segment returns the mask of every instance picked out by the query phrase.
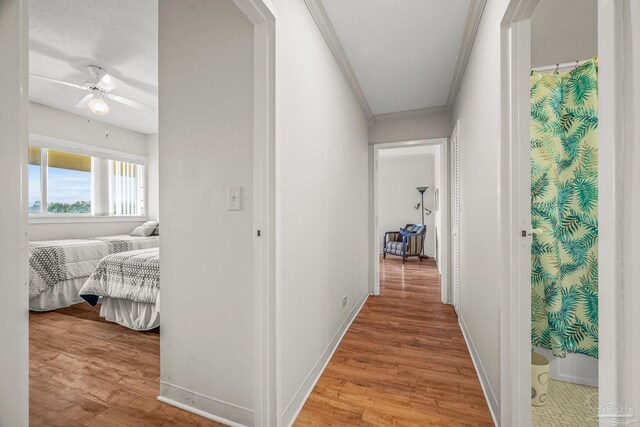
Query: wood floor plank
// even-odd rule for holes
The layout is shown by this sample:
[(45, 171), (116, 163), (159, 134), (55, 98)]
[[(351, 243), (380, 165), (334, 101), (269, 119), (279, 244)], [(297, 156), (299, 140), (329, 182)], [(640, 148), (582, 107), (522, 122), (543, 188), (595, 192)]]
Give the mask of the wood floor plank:
[(220, 426), (220, 424), (160, 402), (155, 399), (159, 392), (160, 358), (158, 330), (146, 332), (136, 332), (99, 318), (99, 308), (92, 308), (84, 303), (51, 312), (30, 313), (30, 426), (102, 427), (159, 426)]
[(489, 426), (493, 424), (482, 390), (452, 307), (440, 302), (440, 275), (433, 260), (423, 261), (411, 260), (403, 266), (400, 260), (388, 259), (380, 263), (381, 295), (369, 299), (349, 329), (310, 396), (296, 421), (295, 426), (345, 426), (349, 425), (372, 426)]

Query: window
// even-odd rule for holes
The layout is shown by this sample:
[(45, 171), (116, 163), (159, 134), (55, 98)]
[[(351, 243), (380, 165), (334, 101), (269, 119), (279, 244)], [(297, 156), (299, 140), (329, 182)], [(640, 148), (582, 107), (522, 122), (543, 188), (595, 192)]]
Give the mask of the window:
[(91, 214), (92, 188), (91, 166), (92, 160), (90, 156), (81, 155), (54, 150), (48, 150), (47, 177), (47, 191), (48, 213), (55, 214)]
[(39, 146), (33, 145), (29, 147), (29, 213), (34, 215), (127, 216), (144, 216), (144, 166), (135, 162), (114, 158), (119, 156), (103, 154), (98, 151), (85, 154), (88, 150), (84, 148), (80, 149), (47, 146), (43, 145)]
[(40, 213), (42, 210), (41, 206), (42, 202), (41, 191), (42, 193), (41, 184), (41, 149), (38, 147), (29, 147), (29, 165), (28, 167), (29, 179), (28, 183), (29, 187), (28, 193), (29, 213)]
[(140, 204), (142, 199), (140, 182), (143, 171), (143, 167), (135, 164), (118, 161), (109, 161), (110, 180), (110, 215), (136, 215), (140, 208)]

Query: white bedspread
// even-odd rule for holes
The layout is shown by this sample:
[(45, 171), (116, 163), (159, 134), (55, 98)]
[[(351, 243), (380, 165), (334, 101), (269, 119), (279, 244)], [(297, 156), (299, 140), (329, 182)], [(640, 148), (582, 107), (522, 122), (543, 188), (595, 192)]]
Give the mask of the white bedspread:
[(127, 235), (118, 236), (100, 237), (88, 239), (79, 239), (33, 242), (29, 243), (29, 297), (33, 298), (56, 285), (72, 279), (88, 277), (93, 273), (100, 260), (108, 255), (138, 249), (159, 247), (159, 236), (141, 237), (134, 237)]
[(159, 281), (159, 248), (151, 248), (118, 253), (103, 258), (80, 291), (80, 296), (90, 304), (95, 305), (100, 297), (109, 297), (121, 300), (128, 300), (141, 303), (148, 303), (157, 304), (160, 286)]

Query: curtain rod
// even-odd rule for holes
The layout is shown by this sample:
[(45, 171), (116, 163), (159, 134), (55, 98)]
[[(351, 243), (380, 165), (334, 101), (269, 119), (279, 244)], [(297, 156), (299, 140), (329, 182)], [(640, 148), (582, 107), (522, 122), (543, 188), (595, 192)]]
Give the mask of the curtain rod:
[(538, 67), (533, 68), (532, 70), (538, 72), (544, 72), (549, 71), (562, 70), (578, 66), (583, 64), (589, 61), (590, 60), (584, 60), (565, 63), (546, 66)]

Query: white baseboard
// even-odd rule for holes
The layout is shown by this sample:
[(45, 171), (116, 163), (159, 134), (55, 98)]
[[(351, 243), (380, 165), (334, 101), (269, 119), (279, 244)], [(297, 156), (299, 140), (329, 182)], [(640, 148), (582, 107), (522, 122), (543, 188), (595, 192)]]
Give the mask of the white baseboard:
[(214, 421), (233, 427), (252, 427), (254, 424), (254, 413), (252, 410), (242, 407), (191, 391), (178, 386), (160, 381), (160, 395), (157, 400)]
[(299, 414), (312, 391), (322, 374), (351, 324), (358, 314), (364, 305), (369, 295), (367, 292), (347, 317), (317, 362), (284, 411), (282, 415), (282, 425), (291, 426)]
[(461, 315), (459, 317), (459, 324), (477, 374), (491, 414), (494, 423), (497, 427), (499, 425), (496, 416), (499, 412), (499, 404), (491, 387), (484, 369), (478, 354)]

